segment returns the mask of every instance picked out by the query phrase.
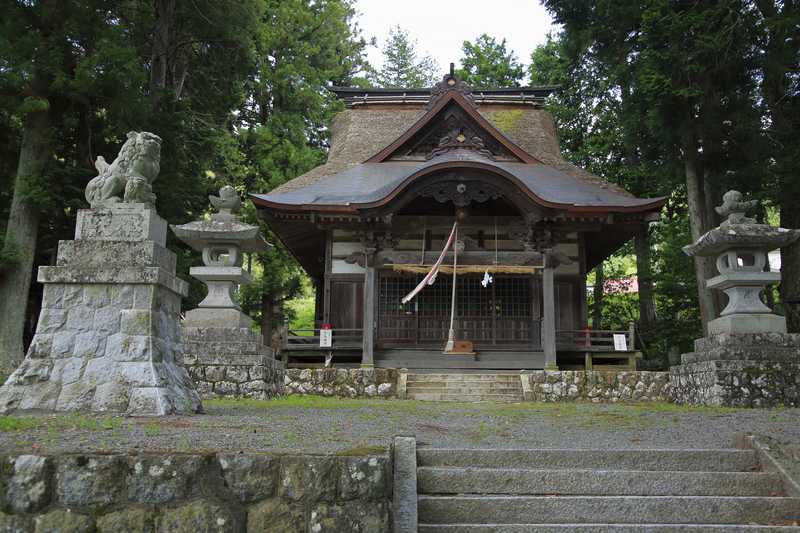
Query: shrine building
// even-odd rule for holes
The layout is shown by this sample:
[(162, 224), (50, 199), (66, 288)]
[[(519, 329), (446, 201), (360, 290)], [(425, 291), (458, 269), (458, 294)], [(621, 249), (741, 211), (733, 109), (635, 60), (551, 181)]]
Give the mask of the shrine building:
[[(590, 367), (606, 363), (611, 368), (629, 368), (637, 355), (633, 331), (588, 331), (586, 274), (659, 216), (665, 198), (640, 199), (619, 187), (567, 162), (561, 155), (552, 117), (542, 105), (553, 88), (539, 87), (472, 90), (450, 72), (432, 89), (332, 89), (347, 107), (333, 119), (328, 161), (266, 194), (251, 195), (260, 216), (316, 284), (315, 330), (285, 333), (283, 356), (290, 366), (334, 365), (419, 369), (493, 370)], [(452, 232), (455, 236), (434, 279), (405, 304), (404, 301), (437, 262)], [(326, 323), (332, 328), (332, 346), (319, 347), (319, 329)], [(451, 321), (457, 350), (445, 352)]]

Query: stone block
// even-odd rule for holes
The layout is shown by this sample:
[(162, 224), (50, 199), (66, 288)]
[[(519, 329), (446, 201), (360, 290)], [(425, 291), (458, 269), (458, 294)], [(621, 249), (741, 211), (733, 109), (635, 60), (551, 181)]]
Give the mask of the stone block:
[(158, 531), (174, 533), (237, 533), (242, 530), (243, 521), (238, 513), (228, 505), (222, 505), (210, 500), (197, 500), (179, 507), (166, 509), (158, 521)]
[(67, 310), (63, 309), (49, 309), (45, 308), (40, 312), (40, 316), (37, 325), (37, 333), (49, 333), (51, 334), (64, 328), (67, 318)]
[(388, 515), (388, 508), (386, 504), (367, 504), (363, 502), (355, 501), (338, 505), (334, 504), (321, 503), (312, 508), (309, 517), (309, 530), (318, 533), (335, 533), (347, 531), (356, 531), (366, 533), (382, 533), (391, 530)]
[(38, 358), (47, 357), (51, 354), (53, 335), (52, 333), (36, 333), (33, 338), (29, 346), (27, 356), (33, 358)]
[(120, 333), (127, 335), (141, 335), (145, 336), (150, 335), (153, 331), (153, 313), (148, 309), (132, 309), (130, 310), (122, 310), (120, 313)]
[(295, 501), (306, 501), (310, 502), (325, 501), (333, 501), (336, 493), (336, 459), (332, 457), (294, 456), (281, 457), (279, 493), (284, 498)]
[(127, 508), (98, 517), (96, 523), (98, 533), (155, 533), (155, 523), (153, 515), (147, 508)]
[(786, 333), (786, 324), (785, 317), (767, 313), (755, 314), (746, 314), (745, 313), (722, 316), (708, 322), (708, 334), (712, 335), (724, 333), (729, 334), (748, 334), (772, 332), (777, 333)]
[(136, 285), (133, 289), (133, 309), (153, 309), (155, 302), (155, 298), (156, 292), (155, 287), (148, 285)]
[(120, 204), (119, 207), (96, 209), (83, 209), (78, 211), (75, 240), (116, 241), (126, 241), (135, 242), (151, 240), (163, 247), (166, 246), (166, 239), (167, 223), (152, 209), (130, 207), (138, 204)]
[(23, 516), (11, 515), (0, 512), (0, 532), (5, 533), (30, 533), (33, 529), (33, 522), (30, 517)]
[(75, 346), (76, 332), (68, 330), (64, 330), (53, 334), (50, 355), (55, 358), (60, 358), (72, 356)]
[(43, 288), (42, 307), (44, 309), (61, 309), (63, 305), (65, 285), (48, 285)]
[(101, 357), (105, 354), (106, 340), (106, 336), (98, 330), (80, 333), (74, 336), (74, 341), (73, 354), (75, 357), (88, 358)]
[(231, 366), (227, 367), (226, 372), (226, 378), (227, 380), (239, 383), (244, 383), (250, 380), (250, 377), (248, 371), (248, 367), (244, 366), (240, 366)]
[(125, 412), (130, 402), (130, 389), (115, 382), (106, 382), (97, 386), (95, 392), (91, 405), (91, 411), (96, 412)]
[[(14, 408), (23, 410), (34, 409), (51, 410), (55, 408), (60, 391), (59, 386), (50, 382), (45, 382), (33, 387), (32, 387), (20, 397), (18, 403)], [(5, 408), (5, 401), (2, 406)]]
[(82, 304), (84, 297), (84, 291), (85, 287), (82, 285), (76, 285), (70, 284), (68, 285), (61, 285), (64, 289), (63, 303), (62, 307), (65, 309), (69, 309)]
[(66, 324), (66, 329), (71, 331), (78, 332), (91, 331), (93, 327), (95, 310), (89, 306), (83, 305), (69, 308)]
[(120, 311), (117, 305), (110, 305), (112, 306), (103, 307), (96, 310), (94, 315), (93, 328), (94, 333), (102, 334), (105, 336), (117, 333), (120, 331)]
[(364, 499), (369, 500), (381, 500), (387, 498), (386, 490), (389, 483), (389, 462), (387, 457), (375, 456), (365, 456), (361, 457), (345, 457), (339, 458), (338, 494), (340, 500)]
[(56, 490), (59, 503), (66, 506), (93, 507), (104, 507), (121, 502), (124, 495), (124, 483), (126, 468), (124, 457), (113, 455), (105, 456), (101, 455), (87, 456), (77, 456), (63, 456), (59, 458), (56, 470)]
[(252, 319), (241, 311), (237, 309), (233, 309), (213, 308), (208, 307), (193, 309), (187, 312), (184, 321), (185, 327), (198, 328), (211, 328), (228, 327), (236, 329), (241, 328), (249, 328), (253, 323)]
[(76, 513), (67, 508), (66, 510), (58, 509), (43, 515), (37, 516), (34, 521), (34, 533), (93, 533), (94, 529), (94, 520), (89, 516)]
[(51, 486), (51, 462), (47, 457), (32, 455), (21, 455), (10, 460), (11, 474), (6, 483), (6, 495), (5, 500), (9, 508), (17, 513), (31, 513), (39, 510), (47, 506), (50, 500)]
[(169, 387), (141, 387), (131, 389), (130, 401), (125, 414), (131, 415), (139, 415), (160, 416), (181, 413), (193, 413), (202, 412), (202, 407), (199, 399), (187, 374), (184, 374), (185, 381), (175, 382)]
[(153, 349), (151, 336), (145, 335), (130, 335), (122, 333), (118, 333), (108, 337), (106, 343), (105, 357), (113, 361), (138, 362), (147, 362), (159, 360)]
[(90, 285), (84, 288), (84, 305), (85, 305), (94, 309), (104, 307), (110, 304), (111, 300), (109, 289), (111, 285), (96, 284), (98, 285)]
[(57, 256), (57, 265), (83, 268), (90, 267), (102, 267), (110, 265), (139, 266), (157, 266), (169, 271), (174, 271), (176, 266), (176, 257), (174, 253), (152, 241), (133, 242), (129, 241), (102, 241), (76, 240), (74, 241), (60, 241)]
[(226, 378), (226, 366), (218, 365), (212, 366), (205, 366), (205, 379), (209, 381), (214, 382), (224, 381)]
[(291, 533), (305, 533), (316, 530), (306, 528), (303, 504), (295, 503), (278, 498), (271, 498), (250, 507), (247, 514), (247, 532)]
[(220, 454), (218, 458), (226, 485), (241, 502), (249, 503), (273, 496), (276, 489), (279, 462), (277, 458), (264, 455), (246, 454)]
[(89, 410), (94, 400), (96, 388), (93, 384), (88, 384), (81, 381), (75, 381), (70, 383), (62, 384), (54, 409), (61, 411), (74, 411)]
[(51, 373), (54, 380), (60, 382), (64, 385), (72, 383), (80, 379), (84, 368), (85, 359), (81, 357), (71, 357), (67, 358), (61, 359), (55, 361)]
[(220, 382), (215, 382), (213, 388), (215, 394), (219, 396), (226, 397), (234, 397), (238, 395), (238, 387), (237, 383), (229, 381), (222, 381)]
[(207, 465), (205, 459), (199, 455), (141, 455), (128, 458), (127, 495), (130, 501), (145, 504), (160, 504), (180, 501), (200, 493), (202, 484), (203, 470)]
[(134, 302), (134, 285), (114, 285), (111, 294), (111, 305), (119, 309), (126, 309), (133, 308)]

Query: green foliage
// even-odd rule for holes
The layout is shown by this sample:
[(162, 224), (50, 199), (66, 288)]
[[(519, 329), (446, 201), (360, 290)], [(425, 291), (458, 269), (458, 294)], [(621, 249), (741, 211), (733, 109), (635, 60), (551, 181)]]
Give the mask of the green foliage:
[(289, 325), (290, 329), (295, 330), (314, 329), (315, 325), (315, 293), (313, 288), (307, 278), (302, 278), (301, 288), (297, 295), (286, 303), (286, 314), (290, 321)]
[[(544, 4), (563, 29), (532, 53), (531, 84), (557, 84), (563, 89), (547, 103), (555, 117), (565, 154), (570, 160), (640, 196), (666, 196), (670, 198), (661, 220), (649, 228), (652, 273), (657, 321), (646, 335), (646, 357), (665, 361), (668, 350), (689, 350), (691, 338), (700, 336), (697, 289), (692, 263), (680, 249), (691, 241), (688, 206), (691, 200), (698, 206), (702, 220), (691, 219), (691, 223), (705, 229), (717, 223), (712, 207), (727, 188), (736, 188), (774, 204), (778, 202), (763, 169), (771, 167), (763, 126), (767, 121), (759, 102), (759, 64), (765, 40), (758, 10), (777, 6), (768, 1), (755, 4), (742, 0), (692, 3), (649, 0), (642, 2), (581, 2), (574, 0), (545, 0)], [(610, 294), (604, 300), (603, 317), (611, 328), (638, 314), (632, 295)], [(700, 181), (698, 197), (687, 198), (687, 164), (693, 164)], [(611, 265), (606, 263), (610, 281), (616, 276)]]
[[(154, 184), (160, 214), (171, 223), (184, 223), (202, 216), (208, 209), (207, 195), (225, 184), (232, 184), (241, 192), (267, 192), (322, 162), (328, 145), (328, 123), (341, 104), (325, 89), (331, 85), (347, 85), (366, 69), (363, 52), (366, 44), (353, 23), (354, 9), (352, 0), (255, 0), (130, 3), (122, 1), (91, 0), (84, 2), (4, 2), (0, 8), (0, 205), (4, 220), (16, 172), (25, 113), (50, 111), (52, 157), (45, 173), (26, 180), (20, 192), (47, 212), (40, 225), (37, 264), (48, 262), (59, 240), (72, 237), (77, 209), (85, 207), (83, 188), (95, 174), (94, 159), (101, 154), (109, 161), (118, 152), (128, 130), (149, 130), (163, 137), (160, 178)], [(284, 249), (278, 247), (250, 260), (257, 272), (256, 283), (241, 295), (245, 309), (259, 319), (262, 291), (289, 299), (299, 290), (302, 271)], [(178, 255), (178, 274), (191, 281), (190, 295), (183, 305), (191, 309), (203, 296), (203, 285), (187, 276), (189, 267), (199, 264), (200, 257), (170, 235), (168, 244)], [(255, 223), (255, 209), (249, 203), (244, 217)], [(0, 260), (5, 265), (14, 257), (6, 253)]]
[(474, 42), (464, 41), (462, 47), (463, 56), (461, 60), (462, 68), (457, 71), (456, 75), (474, 88), (518, 87), (524, 75), (524, 68), (518, 63), (515, 53), (506, 49), (506, 38), (499, 42), (485, 33), (477, 37)]
[(396, 88), (416, 88), (433, 86), (439, 79), (441, 74), (439, 65), (429, 56), (420, 56), (417, 50), (417, 41), (411, 39), (410, 34), (399, 26), (394, 26), (391, 30), (383, 49), (384, 60), (380, 70), (370, 76), (373, 83), (379, 87)]

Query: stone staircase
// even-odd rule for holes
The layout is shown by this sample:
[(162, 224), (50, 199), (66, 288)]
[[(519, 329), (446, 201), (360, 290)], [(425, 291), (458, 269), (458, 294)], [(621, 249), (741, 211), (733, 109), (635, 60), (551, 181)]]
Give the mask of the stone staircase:
[(407, 373), (405, 394), (407, 399), (434, 401), (454, 401), (471, 402), (486, 401), (509, 402), (520, 402), (524, 399), (520, 373)]
[(745, 532), (800, 533), (800, 498), (786, 497), (781, 475), (761, 470), (754, 450), (484, 450), (419, 448), (417, 452), (417, 472), (419, 533), (528, 533), (533, 532), (668, 533)]

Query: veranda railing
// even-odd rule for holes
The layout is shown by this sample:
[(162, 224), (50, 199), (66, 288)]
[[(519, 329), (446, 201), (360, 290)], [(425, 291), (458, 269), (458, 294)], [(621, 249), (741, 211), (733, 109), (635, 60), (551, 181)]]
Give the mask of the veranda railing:
[(572, 330), (557, 330), (556, 337), (557, 346), (562, 349), (575, 349), (581, 351), (618, 351), (615, 346), (614, 335), (625, 335), (627, 351), (635, 351), (635, 327), (632, 322), (627, 330), (594, 330), (590, 329)]

